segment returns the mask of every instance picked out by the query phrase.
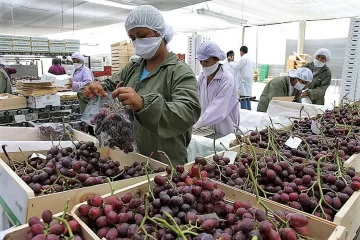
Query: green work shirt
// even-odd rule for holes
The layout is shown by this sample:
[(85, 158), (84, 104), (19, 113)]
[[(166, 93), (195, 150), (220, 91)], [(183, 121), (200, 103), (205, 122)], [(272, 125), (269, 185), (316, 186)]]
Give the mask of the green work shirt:
[[(267, 112), (268, 106), (273, 97), (285, 97), (289, 96), (289, 85), (290, 77), (288, 76), (281, 76), (273, 79), (267, 84), (262, 93), (259, 102), (257, 110), (259, 112)], [(301, 91), (294, 89), (293, 94), (291, 95), (295, 97), (294, 101), (299, 102), (301, 102)]]
[[(114, 91), (118, 82), (124, 81), (126, 87), (132, 87), (143, 98), (144, 104), (144, 109), (135, 113), (135, 137), (139, 151), (143, 155), (148, 156), (153, 152), (153, 158), (165, 163), (167, 162), (163, 155), (159, 154), (158, 151), (164, 151), (169, 157), (173, 164), (185, 164), (187, 161), (187, 147), (190, 143), (192, 131), (192, 127), (197, 121), (200, 115), (201, 111), (200, 105), (198, 99), (196, 78), (191, 69), (173, 53), (169, 53), (168, 57), (155, 69), (146, 77), (140, 82), (141, 71), (145, 66), (145, 59), (135, 59), (126, 66), (120, 72), (113, 74), (112, 79), (105, 80), (104, 87), (105, 91)], [(83, 89), (78, 94), (78, 96), (82, 110), (84, 110), (88, 99), (83, 96)]]
[(11, 94), (12, 92), (10, 79), (9, 77), (3, 68), (0, 67), (0, 93), (7, 93)]
[[(320, 105), (324, 105), (325, 101), (325, 93), (331, 82), (331, 72), (329, 68), (325, 65), (317, 74), (313, 76), (313, 81), (305, 87), (309, 89), (305, 92), (307, 92), (307, 96), (311, 99), (312, 103), (313, 104)], [(305, 67), (309, 69), (313, 72), (314, 68), (314, 63), (312, 62), (307, 64), (303, 67)]]

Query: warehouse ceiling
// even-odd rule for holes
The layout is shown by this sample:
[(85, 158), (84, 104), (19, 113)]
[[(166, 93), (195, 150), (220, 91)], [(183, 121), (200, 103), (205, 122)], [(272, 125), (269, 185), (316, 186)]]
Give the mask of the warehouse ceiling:
[[(203, 0), (108, 0), (106, 1), (114, 4), (106, 4), (100, 3), (105, 0), (57, 0), (53, 1), (49, 0), (0, 0), (0, 34), (35, 35), (33, 36), (64, 32), (103, 26), (123, 22), (130, 10), (132, 6), (150, 4), (163, 11), (167, 11), (184, 7), (205, 1)], [(128, 9), (123, 9), (115, 4), (125, 4), (131, 7)]]
[(196, 9), (203, 8), (225, 14), (225, 15), (247, 20), (249, 25), (262, 25), (303, 20), (320, 20), (353, 17), (360, 16), (360, 0), (293, 0), (213, 0), (206, 3), (197, 4), (192, 6), (184, 8), (180, 10), (191, 12), (196, 12)]
[[(46, 35), (103, 26), (123, 22), (132, 7), (145, 4), (151, 4), (163, 11), (166, 18), (173, 26), (181, 31), (202, 31), (237, 27), (238, 25), (217, 18), (197, 15), (196, 10), (200, 8), (204, 8), (248, 21), (248, 25), (262, 25), (303, 20), (314, 20), (340, 18), (360, 16), (360, 0), (354, 0), (231, 0), (213, 0), (209, 1), (203, 0), (54, 0), (0, 0), (0, 34), (36, 35)], [(124, 9), (120, 7), (126, 5)]]

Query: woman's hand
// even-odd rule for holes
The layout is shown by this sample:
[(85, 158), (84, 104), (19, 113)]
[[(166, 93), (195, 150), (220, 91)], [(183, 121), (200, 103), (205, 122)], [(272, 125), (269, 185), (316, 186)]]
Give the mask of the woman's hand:
[(305, 90), (303, 93), (302, 91), (301, 98), (307, 97), (307, 92)]
[(136, 112), (141, 111), (144, 107), (144, 103), (142, 97), (136, 93), (136, 92), (133, 88), (129, 87), (120, 87), (113, 91), (112, 93), (112, 97), (115, 98), (117, 97), (122, 103), (124, 105), (128, 105), (132, 110)]
[(101, 83), (97, 82), (91, 82), (90, 84), (84, 87), (84, 96), (90, 98), (96, 97), (97, 96), (101, 96), (103, 98), (107, 97), (107, 95)]

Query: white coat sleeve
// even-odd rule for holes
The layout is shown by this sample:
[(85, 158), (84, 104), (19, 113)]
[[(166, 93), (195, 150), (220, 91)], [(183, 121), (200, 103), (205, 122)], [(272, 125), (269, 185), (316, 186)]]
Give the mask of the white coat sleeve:
[(228, 77), (227, 79), (222, 81), (222, 85), (220, 87), (220, 92), (216, 97), (210, 104), (205, 111), (200, 117), (200, 118), (194, 127), (198, 128), (211, 125), (216, 124), (228, 117), (234, 107), (235, 104), (238, 104), (237, 100), (235, 101), (231, 101), (231, 98), (236, 97), (236, 92), (234, 92), (235, 88), (235, 82), (232, 77)]

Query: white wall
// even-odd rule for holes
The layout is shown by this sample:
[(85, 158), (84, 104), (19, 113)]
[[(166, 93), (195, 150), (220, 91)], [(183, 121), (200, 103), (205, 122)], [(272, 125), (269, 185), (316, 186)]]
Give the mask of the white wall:
[[(286, 46), (286, 39), (298, 39), (298, 22), (293, 23), (290, 23), (258, 27), (258, 63), (269, 64), (285, 64), (287, 56), (285, 56)], [(325, 39), (323, 40), (334, 38), (343, 38), (348, 36), (348, 34), (350, 19), (342, 19), (322, 21), (312, 21), (306, 23), (306, 30), (305, 39)], [(249, 48), (250, 53), (256, 54), (256, 36), (256, 27), (246, 28), (245, 37), (245, 43)], [(307, 53), (311, 55), (312, 53)]]

